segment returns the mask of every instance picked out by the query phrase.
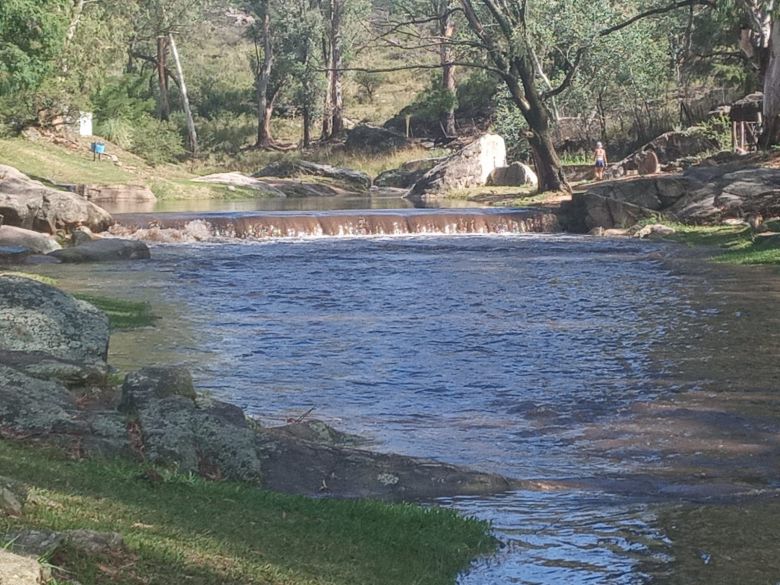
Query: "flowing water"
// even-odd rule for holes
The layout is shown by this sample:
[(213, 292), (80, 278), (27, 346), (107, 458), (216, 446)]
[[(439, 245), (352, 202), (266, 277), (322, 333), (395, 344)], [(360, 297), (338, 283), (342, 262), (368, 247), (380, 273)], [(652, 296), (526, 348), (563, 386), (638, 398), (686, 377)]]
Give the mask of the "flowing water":
[[(153, 261), (92, 266), (41, 266), (68, 288), (150, 301), (163, 318), (157, 328), (114, 335), (111, 362), (123, 369), (179, 362), (190, 367), (200, 388), (240, 406), (268, 425), (314, 409), (314, 416), (347, 431), (369, 437), (373, 448), (459, 463), (535, 482), (538, 488), (483, 498), (456, 498), (439, 502), (492, 521), (503, 546), (497, 555), (479, 561), (459, 580), (462, 585), (524, 583), (780, 583), (780, 400), (776, 359), (780, 347), (779, 281), (776, 275), (758, 269), (712, 269), (670, 245), (561, 235), (516, 233), (547, 225), (519, 212), (405, 212), (404, 229), (389, 230), (386, 214), (326, 214), (294, 217), (308, 227), (289, 232), (310, 237), (275, 238), (257, 225), (278, 225), (278, 216), (256, 213), (200, 214), (199, 238), (179, 238), (187, 243), (153, 245)], [(332, 223), (355, 226), (355, 217), (378, 217), (362, 237), (326, 237), (330, 233), (352, 235), (354, 229), (326, 230)], [(195, 217), (182, 214), (156, 218), (158, 229), (190, 231)], [(150, 216), (124, 217), (129, 232), (148, 236)], [(438, 235), (406, 229), (418, 221), (440, 226)], [(468, 235), (475, 225), (486, 226), (482, 235)]]

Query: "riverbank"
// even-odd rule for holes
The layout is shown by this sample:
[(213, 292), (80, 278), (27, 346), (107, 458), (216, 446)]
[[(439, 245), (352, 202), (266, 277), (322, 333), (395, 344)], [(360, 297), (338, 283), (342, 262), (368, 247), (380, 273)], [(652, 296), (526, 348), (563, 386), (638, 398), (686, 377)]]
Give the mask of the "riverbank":
[[(0, 516), (0, 534), (21, 530), (58, 531), (85, 529), (120, 533), (125, 543), (125, 549), (91, 556), (64, 546), (44, 555), (44, 560), (51, 565), (58, 583), (105, 584), (165, 584), (186, 582), (203, 585), (219, 584), (310, 585), (325, 583), (344, 585), (395, 585), (402, 583), (450, 584), (475, 556), (489, 552), (496, 546), (485, 522), (466, 519), (447, 509), (362, 501), (316, 500), (264, 491), (245, 484), (226, 481), (215, 482), (123, 461), (81, 460), (55, 450), (26, 446), (7, 439), (0, 441), (0, 475), (23, 483), (29, 493), (22, 517)], [(3, 541), (4, 548), (13, 549), (13, 542)]]

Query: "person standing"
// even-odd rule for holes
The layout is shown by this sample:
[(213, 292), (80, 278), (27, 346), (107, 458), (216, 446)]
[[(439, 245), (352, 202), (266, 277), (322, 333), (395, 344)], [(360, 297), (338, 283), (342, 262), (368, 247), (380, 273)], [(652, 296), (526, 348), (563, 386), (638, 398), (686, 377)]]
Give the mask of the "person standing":
[(595, 160), (595, 179), (599, 181), (603, 180), (604, 176), (604, 172), (607, 164), (607, 155), (602, 143), (597, 141), (596, 147), (594, 152)]

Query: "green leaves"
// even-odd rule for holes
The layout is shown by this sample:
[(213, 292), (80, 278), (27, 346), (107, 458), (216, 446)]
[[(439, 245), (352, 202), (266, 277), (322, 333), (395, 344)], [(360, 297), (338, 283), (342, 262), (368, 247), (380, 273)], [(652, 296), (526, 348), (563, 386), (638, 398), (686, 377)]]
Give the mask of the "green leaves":
[(0, 95), (19, 90), (32, 89), (39, 85), (50, 71), (55, 57), (63, 45), (68, 22), (67, 17), (67, 2), (63, 0), (3, 0), (0, 4)]

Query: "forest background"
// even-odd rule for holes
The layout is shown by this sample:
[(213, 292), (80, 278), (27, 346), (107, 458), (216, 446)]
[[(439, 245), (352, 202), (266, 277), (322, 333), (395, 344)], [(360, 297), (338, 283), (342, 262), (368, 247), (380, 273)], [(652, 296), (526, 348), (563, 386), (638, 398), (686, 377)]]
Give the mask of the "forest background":
[(331, 151), (351, 125), (368, 122), (411, 135), (428, 145), (444, 145), (491, 128), (505, 137), (513, 159), (534, 161), (542, 190), (567, 187), (560, 161), (586, 161), (595, 140), (605, 141), (614, 157), (629, 152), (665, 131), (701, 124), (714, 135), (724, 135), (728, 127), (707, 113), (754, 91), (765, 90), (763, 147), (778, 144), (780, 103), (780, 25), (774, 0), (155, 0), (4, 0), (0, 6), (0, 135), (11, 136), (31, 127), (56, 130), (78, 119), (80, 111), (94, 112), (96, 134), (154, 164), (196, 160), (215, 167), (253, 160), (253, 152)]

